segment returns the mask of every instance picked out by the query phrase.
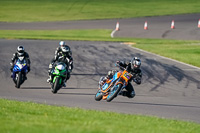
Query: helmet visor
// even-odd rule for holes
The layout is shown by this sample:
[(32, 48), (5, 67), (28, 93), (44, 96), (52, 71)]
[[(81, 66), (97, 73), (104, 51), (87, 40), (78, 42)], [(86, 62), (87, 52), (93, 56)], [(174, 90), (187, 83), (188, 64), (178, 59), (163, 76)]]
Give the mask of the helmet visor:
[(18, 53), (19, 55), (23, 55), (24, 54), (24, 50), (19, 50)]
[(133, 63), (133, 67), (135, 68), (139, 68), (141, 64), (142, 63), (138, 60), (134, 60)]

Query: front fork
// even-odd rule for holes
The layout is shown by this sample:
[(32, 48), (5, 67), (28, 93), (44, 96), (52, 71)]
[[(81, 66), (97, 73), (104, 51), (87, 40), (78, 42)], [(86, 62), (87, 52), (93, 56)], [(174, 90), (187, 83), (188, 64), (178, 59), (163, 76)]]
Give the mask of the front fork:
[(118, 94), (118, 96), (127, 85), (127, 83), (125, 82), (123, 82), (123, 85), (121, 89)]

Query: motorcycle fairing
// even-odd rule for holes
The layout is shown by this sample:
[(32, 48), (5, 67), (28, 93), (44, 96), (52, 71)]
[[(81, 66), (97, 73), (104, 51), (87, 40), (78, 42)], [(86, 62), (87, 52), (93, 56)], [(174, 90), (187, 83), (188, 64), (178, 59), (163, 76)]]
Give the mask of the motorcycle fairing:
[(21, 57), (20, 59), (20, 56), (13, 68), (13, 75), (12, 76), (14, 80), (16, 76), (16, 73), (21, 72), (27, 73), (27, 68), (28, 68), (25, 60), (23, 60), (25, 59)]

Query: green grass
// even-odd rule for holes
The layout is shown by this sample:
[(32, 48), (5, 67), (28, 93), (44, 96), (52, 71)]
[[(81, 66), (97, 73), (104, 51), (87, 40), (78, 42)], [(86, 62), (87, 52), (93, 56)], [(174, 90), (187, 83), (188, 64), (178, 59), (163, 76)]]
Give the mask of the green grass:
[[(102, 132), (115, 133), (127, 132), (142, 133), (200, 133), (200, 125), (195, 123), (163, 119), (156, 117), (152, 117), (136, 115), (120, 114), (116, 113), (87, 110), (76, 108), (58, 107), (28, 102), (20, 102), (0, 99), (0, 133), (16, 133), (20, 132), (33, 133), (41, 132), (52, 133), (60, 133), (64, 132), (83, 133), (98, 133)], [(117, 0), (0, 0), (0, 21), (5, 22), (24, 22), (47, 21), (57, 21), (74, 20), (95, 19), (128, 18), (132, 17), (155, 16), (194, 13), (200, 13), (200, 0)], [(110, 36), (111, 30), (97, 30), (49, 30), (44, 31), (40, 30), (21, 30), (17, 31), (11, 30), (0, 30), (0, 38), (11, 39), (28, 39), (73, 40), (106, 41), (131, 42), (137, 43), (134, 46), (145, 50), (184, 62), (200, 67), (200, 51), (200, 41), (186, 41), (172, 40), (150, 39), (118, 38), (111, 38)]]
[(200, 13), (200, 0), (0, 0), (0, 21), (9, 22), (20, 22), (43, 21), (57, 21), (72, 20), (95, 19), (121, 18), (139, 17), (148, 16), (153, 16), (166, 15), (177, 14), (196, 13)]
[(111, 40), (110, 33), (111, 35), (112, 30), (102, 30), (94, 29), (92, 30), (0, 30), (0, 38), (9, 39), (43, 39), (60, 40), (64, 39), (67, 40), (87, 40), (96, 41)]
[(200, 133), (200, 124), (175, 120), (164, 119), (156, 117), (135, 115), (123, 114), (110, 112), (106, 112), (91, 110), (87, 110), (76, 108), (62, 107), (46, 105), (29, 102), (22, 102), (14, 101), (10, 100), (0, 99), (0, 129), (1, 133), (20, 133), (24, 132), (29, 133), (103, 133), (101, 132), (108, 133), (144, 133), (196, 133)]
[(162, 40), (162, 43), (150, 43), (146, 42), (141, 44), (135, 45), (135, 47), (148, 51), (154, 53), (167, 57), (189, 64), (199, 67), (200, 67), (200, 62), (199, 64), (200, 56), (200, 41), (175, 41), (169, 42), (166, 40)]
[(200, 41), (188, 41), (174, 40), (154, 39), (150, 39), (118, 38), (111, 38), (110, 36), (111, 30), (101, 30), (96, 29), (92, 30), (0, 30), (0, 38), (9, 39), (44, 39), (49, 40), (47, 39), (54, 40), (77, 40), (98, 41), (109, 41), (128, 42), (132, 42), (136, 43), (136, 44), (132, 46), (135, 47), (154, 53), (167, 57), (199, 67), (200, 67)]

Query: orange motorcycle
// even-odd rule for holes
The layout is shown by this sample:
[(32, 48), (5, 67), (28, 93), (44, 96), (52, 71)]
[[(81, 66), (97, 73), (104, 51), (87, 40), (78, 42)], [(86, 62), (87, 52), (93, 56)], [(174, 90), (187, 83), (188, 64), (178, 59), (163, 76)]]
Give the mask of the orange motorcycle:
[[(112, 101), (128, 84), (129, 80), (131, 80), (133, 76), (132, 74), (128, 72), (125, 68), (121, 67), (123, 70), (124, 68), (123, 72), (121, 71), (115, 73), (112, 78), (107, 80), (103, 85), (99, 84), (99, 87), (97, 93), (95, 95), (95, 99), (96, 101), (100, 101), (102, 99), (107, 101), (108, 102)], [(99, 83), (104, 79), (102, 78), (101, 77)]]

